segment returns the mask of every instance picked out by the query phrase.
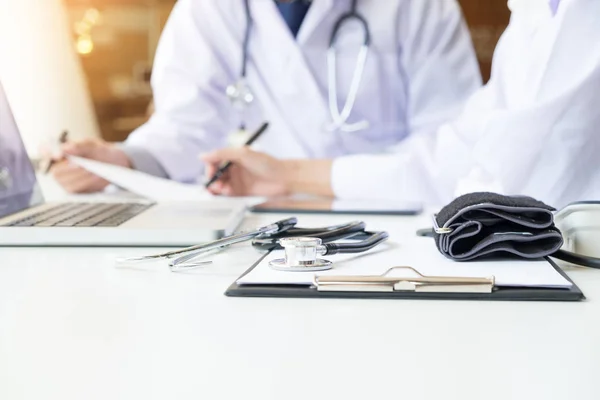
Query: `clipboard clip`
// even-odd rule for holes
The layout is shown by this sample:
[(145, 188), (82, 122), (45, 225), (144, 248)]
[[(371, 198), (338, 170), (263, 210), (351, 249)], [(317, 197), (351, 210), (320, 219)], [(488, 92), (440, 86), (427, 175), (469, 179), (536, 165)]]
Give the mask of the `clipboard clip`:
[[(318, 291), (359, 292), (425, 292), (456, 293), (491, 293), (495, 285), (495, 277), (483, 278), (427, 276), (423, 275), (414, 268), (406, 266), (399, 266), (391, 268), (381, 275), (377, 276), (315, 276), (313, 282)], [(391, 276), (391, 273), (400, 270), (409, 272), (411, 276)]]

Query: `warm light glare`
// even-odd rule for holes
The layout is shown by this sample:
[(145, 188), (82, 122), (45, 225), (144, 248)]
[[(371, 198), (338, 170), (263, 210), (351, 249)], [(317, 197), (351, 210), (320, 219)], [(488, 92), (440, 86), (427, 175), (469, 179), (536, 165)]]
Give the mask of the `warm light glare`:
[(85, 21), (80, 21), (75, 23), (74, 26), (74, 32), (78, 35), (82, 35), (86, 34), (90, 31), (92, 27), (90, 23), (84, 20)]
[(91, 25), (96, 25), (100, 23), (101, 15), (101, 14), (98, 10), (94, 8), (87, 9), (84, 15), (84, 20), (88, 21)]
[(79, 54), (84, 55), (86, 55), (91, 54), (94, 48), (94, 44), (92, 38), (88, 35), (82, 35), (77, 39), (76, 44), (76, 49)]
[(91, 36), (91, 32), (94, 26), (100, 24), (102, 15), (98, 10), (94, 8), (86, 9), (82, 20), (74, 23), (74, 31), (77, 36), (75, 43), (76, 51), (81, 55), (89, 55), (94, 49), (94, 43)]

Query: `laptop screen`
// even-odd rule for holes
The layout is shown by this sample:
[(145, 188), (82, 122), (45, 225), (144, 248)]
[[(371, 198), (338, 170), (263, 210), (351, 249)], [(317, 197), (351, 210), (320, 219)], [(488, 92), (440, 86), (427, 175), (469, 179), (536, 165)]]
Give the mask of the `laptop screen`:
[(27, 153), (3, 88), (0, 81), (0, 218), (42, 203), (43, 199), (37, 184), (35, 172)]

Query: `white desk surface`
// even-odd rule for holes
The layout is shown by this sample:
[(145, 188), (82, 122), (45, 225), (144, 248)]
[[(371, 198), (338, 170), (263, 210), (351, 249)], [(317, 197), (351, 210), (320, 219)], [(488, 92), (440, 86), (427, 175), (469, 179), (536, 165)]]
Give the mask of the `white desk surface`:
[[(254, 250), (243, 245), (213, 258), (216, 264), (191, 273), (169, 273), (163, 264), (136, 269), (117, 269), (112, 261), (118, 256), (147, 253), (149, 249), (55, 248), (18, 249), (0, 248), (0, 399), (79, 399), (261, 399), (453, 399), (468, 400), (491, 399), (598, 400), (600, 391), (600, 271), (569, 269), (569, 274), (589, 298), (582, 303), (547, 303), (505, 302), (274, 299), (228, 298), (222, 293), (258, 256)], [(428, 216), (416, 218), (365, 218), (372, 229), (389, 229), (394, 238), (410, 240), (417, 228), (428, 226)], [(346, 221), (349, 217), (301, 216), (301, 226), (320, 225)], [(247, 224), (252, 226), (274, 218), (270, 215), (249, 217)]]

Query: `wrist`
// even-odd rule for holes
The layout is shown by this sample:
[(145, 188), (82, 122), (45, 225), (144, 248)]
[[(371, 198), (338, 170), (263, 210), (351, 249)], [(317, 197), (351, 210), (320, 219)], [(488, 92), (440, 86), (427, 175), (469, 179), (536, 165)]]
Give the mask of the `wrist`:
[(120, 165), (155, 176), (163, 178), (169, 178), (168, 174), (162, 165), (147, 149), (138, 146), (121, 143), (117, 143), (115, 146), (117, 151), (123, 155), (118, 159), (127, 165)]
[(128, 154), (120, 149), (117, 149), (116, 152), (117, 165), (123, 166), (123, 167), (131, 169), (134, 169), (133, 163), (131, 158), (130, 158)]
[(283, 163), (283, 182), (285, 189), (288, 194), (294, 194), (299, 193), (316, 195), (321, 196), (333, 197), (333, 192), (331, 184), (331, 174), (332, 160), (285, 160)]
[(124, 147), (122, 143), (106, 143), (109, 150), (109, 157), (112, 161), (113, 164), (123, 167), (127, 168), (134, 169), (132, 159)]
[(297, 160), (283, 160), (282, 163), (282, 182), (284, 187), (284, 191), (288, 194), (292, 194), (301, 192), (301, 186), (299, 178), (298, 179), (300, 166)]

